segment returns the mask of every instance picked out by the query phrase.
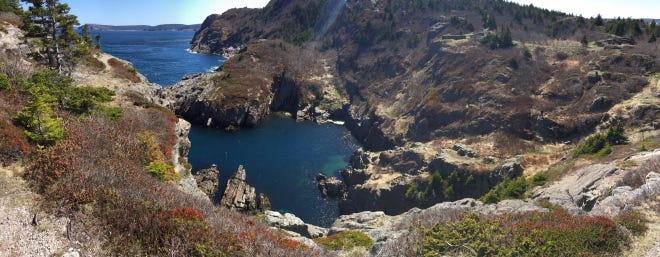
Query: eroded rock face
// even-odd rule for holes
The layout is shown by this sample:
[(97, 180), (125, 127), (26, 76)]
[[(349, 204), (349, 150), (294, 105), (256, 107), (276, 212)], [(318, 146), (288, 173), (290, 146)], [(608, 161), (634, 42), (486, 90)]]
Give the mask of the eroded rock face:
[(231, 209), (246, 212), (250, 212), (263, 211), (266, 206), (270, 207), (270, 202), (262, 193), (257, 200), (257, 195), (254, 187), (250, 186), (246, 181), (246, 172), (241, 164), (234, 175), (228, 180), (226, 188), (221, 198), (220, 205)]
[(197, 171), (197, 172), (194, 176), (195, 179), (199, 188), (212, 200), (214, 199), (219, 187), (220, 173), (219, 169), (218, 169), (217, 165), (213, 164), (212, 163), (211, 167)]

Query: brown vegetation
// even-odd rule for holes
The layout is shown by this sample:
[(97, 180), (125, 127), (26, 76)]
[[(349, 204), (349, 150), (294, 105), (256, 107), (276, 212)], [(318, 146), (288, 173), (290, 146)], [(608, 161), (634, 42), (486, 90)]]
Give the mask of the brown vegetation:
[(119, 76), (127, 79), (134, 83), (136, 83), (141, 82), (141, 78), (137, 75), (137, 71), (131, 66), (115, 58), (109, 58), (108, 63), (112, 68), (115, 73)]

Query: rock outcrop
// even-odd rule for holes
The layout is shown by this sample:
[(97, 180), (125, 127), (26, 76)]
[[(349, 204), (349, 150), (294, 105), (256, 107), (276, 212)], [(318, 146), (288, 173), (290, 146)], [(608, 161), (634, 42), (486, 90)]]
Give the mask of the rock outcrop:
[(301, 219), (292, 214), (288, 213), (282, 214), (278, 212), (272, 211), (266, 211), (265, 214), (264, 223), (270, 226), (282, 229), (296, 233), (302, 236), (310, 239), (315, 238), (326, 236), (328, 229), (304, 223)]
[(340, 180), (334, 177), (328, 177), (320, 173), (316, 175), (316, 182), (318, 188), (321, 193), (322, 197), (331, 197), (335, 198), (339, 197), (343, 197), (346, 191), (346, 185)]
[[(254, 187), (250, 186), (246, 181), (246, 172), (241, 164), (237, 170), (228, 181), (220, 202), (220, 205), (233, 210), (237, 210), (245, 212), (253, 212), (262, 211), (266, 204), (264, 200), (265, 196), (261, 195), (259, 199), (258, 198)], [(268, 200), (268, 205), (270, 205)]]
[(194, 176), (198, 186), (202, 192), (203, 192), (213, 201), (215, 197), (219, 188), (220, 172), (216, 164), (212, 164), (209, 168), (199, 170)]

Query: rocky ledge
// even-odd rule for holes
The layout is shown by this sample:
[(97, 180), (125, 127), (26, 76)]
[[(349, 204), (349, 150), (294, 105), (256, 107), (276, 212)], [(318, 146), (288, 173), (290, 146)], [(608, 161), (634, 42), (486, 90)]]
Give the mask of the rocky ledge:
[(205, 194), (212, 200), (214, 199), (217, 193), (219, 186), (220, 172), (216, 164), (213, 164), (208, 168), (197, 171), (194, 177), (200, 190)]
[(220, 202), (220, 205), (233, 210), (237, 210), (245, 212), (261, 212), (270, 209), (270, 200), (264, 195), (260, 193), (258, 198), (254, 187), (250, 186), (246, 181), (246, 172), (242, 165), (240, 165), (237, 170), (228, 181)]

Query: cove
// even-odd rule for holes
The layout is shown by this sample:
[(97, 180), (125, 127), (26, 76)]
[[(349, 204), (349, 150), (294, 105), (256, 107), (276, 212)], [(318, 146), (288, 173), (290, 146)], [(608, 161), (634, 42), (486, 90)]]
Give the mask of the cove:
[(215, 163), (220, 168), (221, 174), (220, 192), (223, 192), (227, 180), (236, 170), (239, 165), (243, 165), (246, 170), (248, 183), (255, 187), (258, 192), (262, 192), (270, 197), (273, 210), (293, 213), (307, 223), (328, 227), (339, 215), (337, 199), (322, 198), (315, 184), (315, 175), (320, 172), (330, 176), (337, 176), (339, 171), (348, 165), (348, 158), (358, 146), (357, 142), (345, 127), (332, 124), (317, 124), (309, 121), (297, 122), (291, 118), (280, 115), (272, 115), (254, 128), (241, 130), (234, 133), (227, 133), (220, 130), (197, 125), (193, 126), (189, 135), (192, 145), (189, 155), (189, 161), (193, 166), (193, 170), (205, 168)]

